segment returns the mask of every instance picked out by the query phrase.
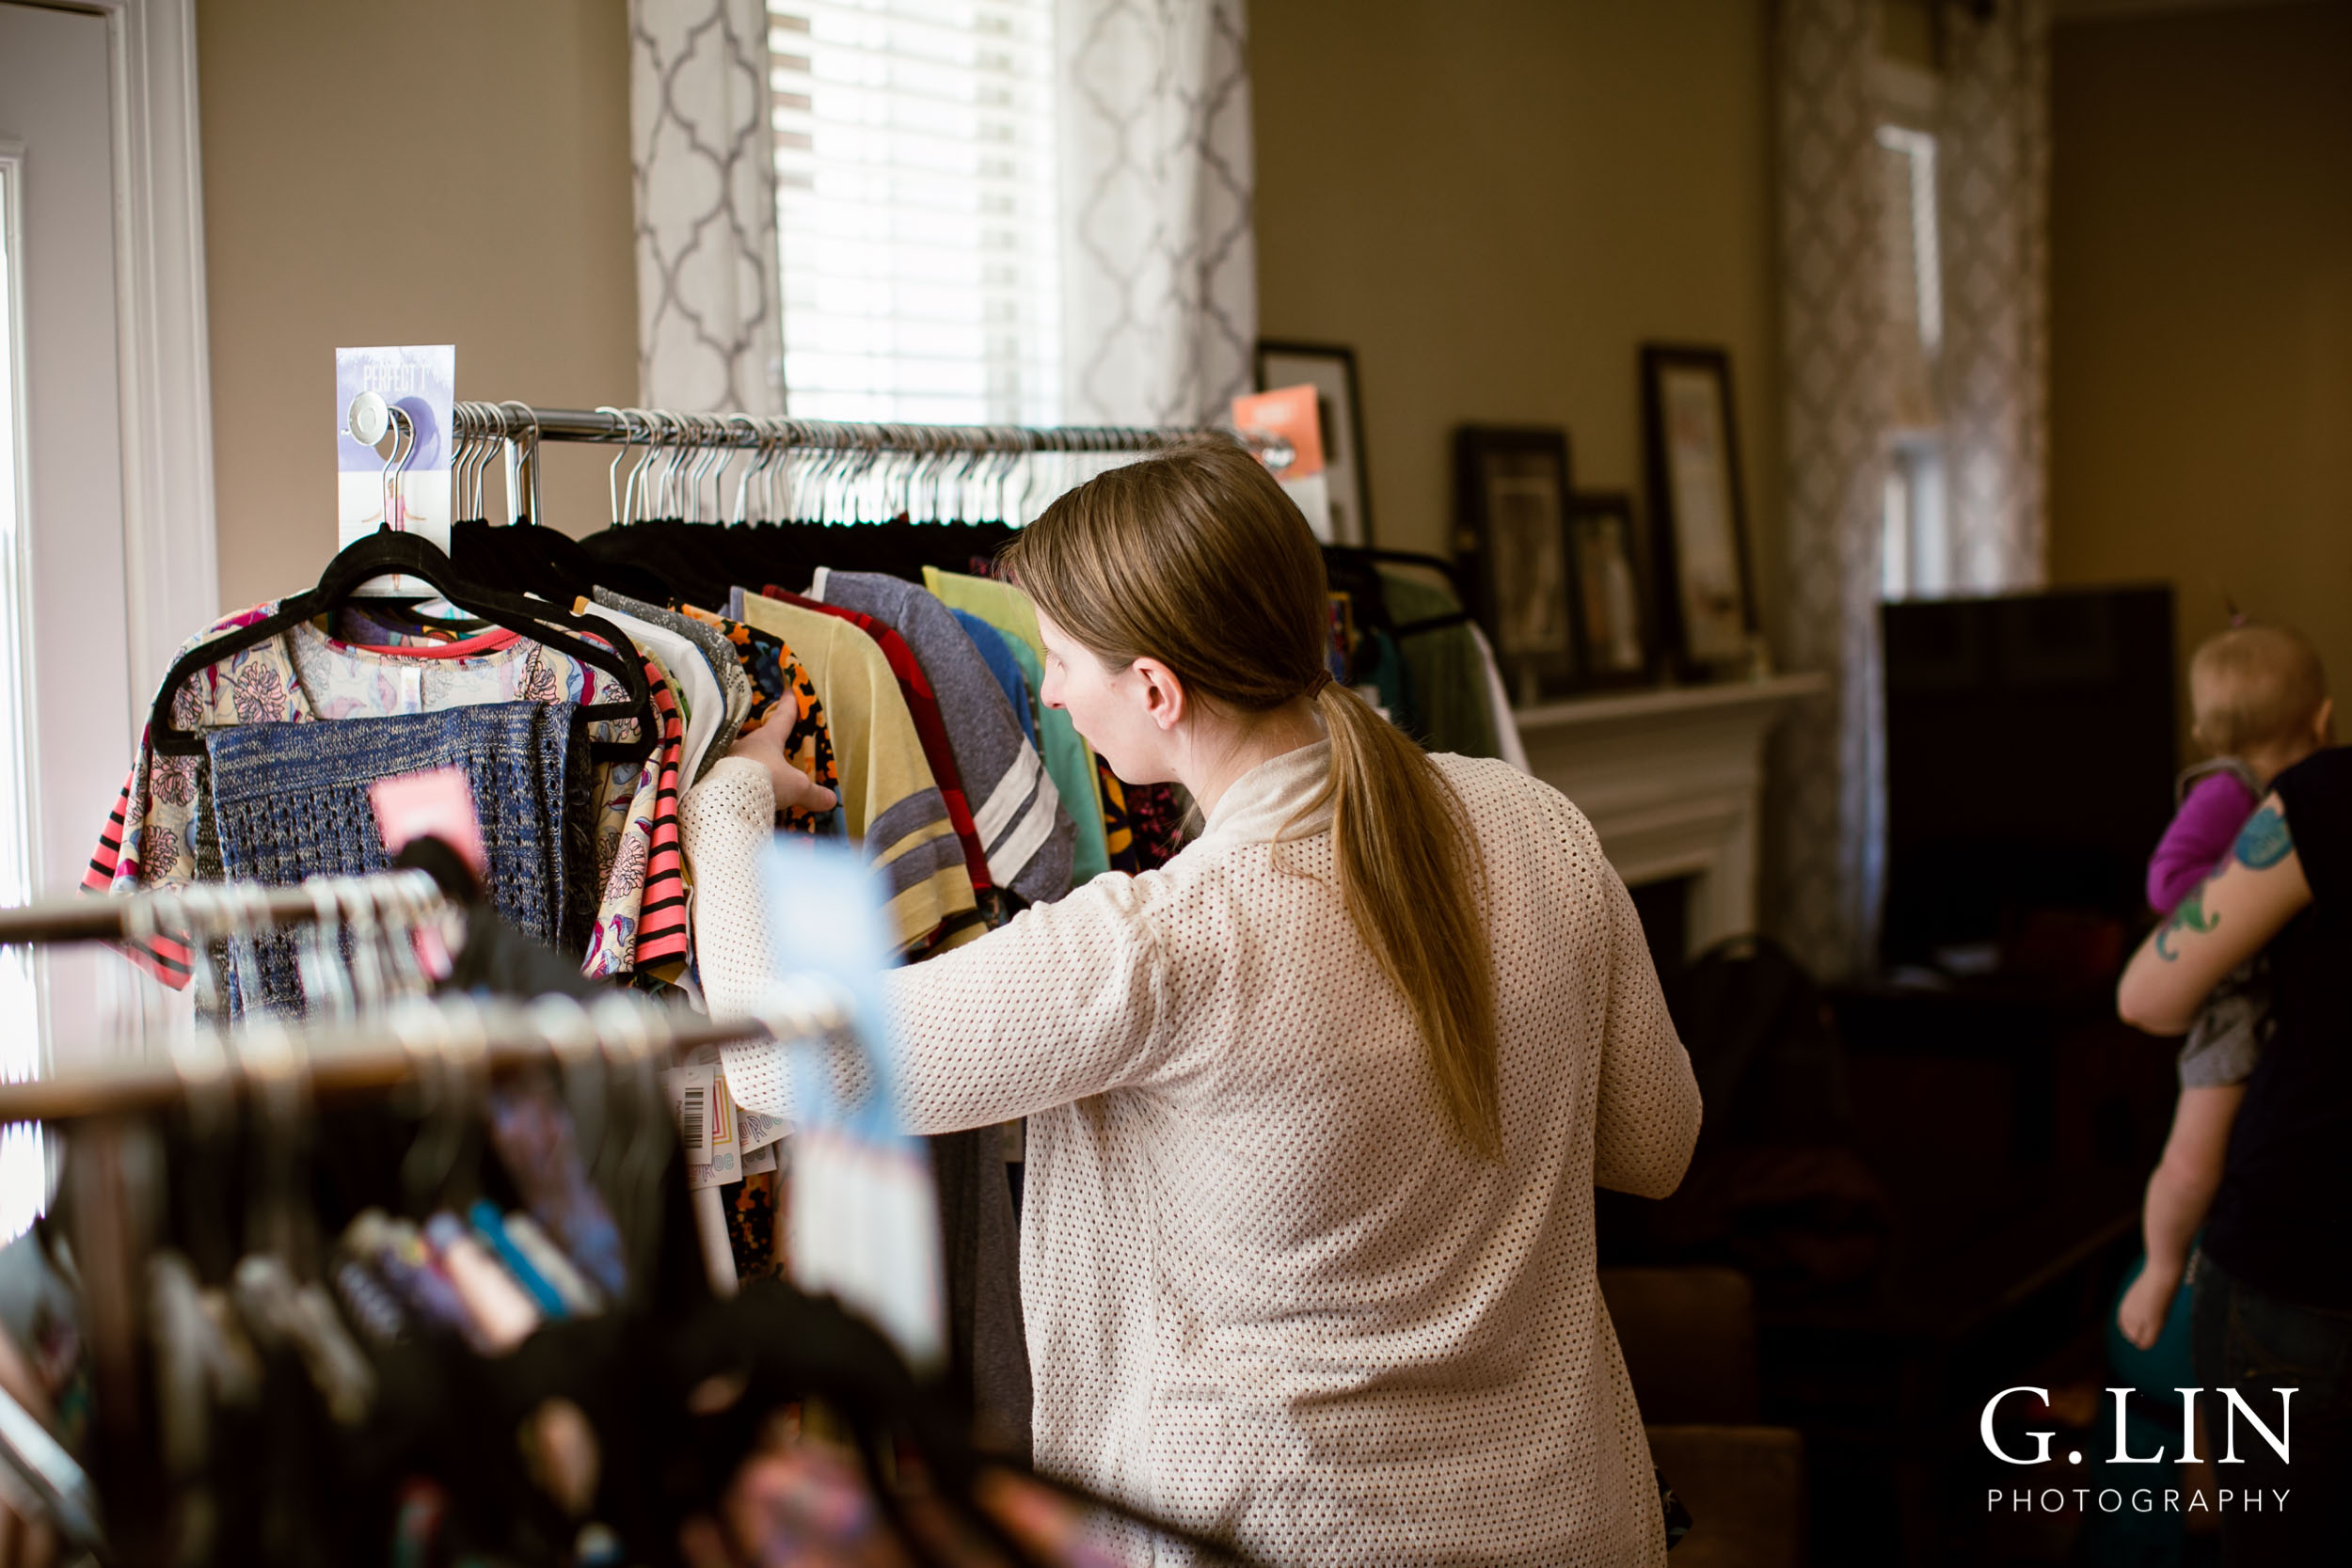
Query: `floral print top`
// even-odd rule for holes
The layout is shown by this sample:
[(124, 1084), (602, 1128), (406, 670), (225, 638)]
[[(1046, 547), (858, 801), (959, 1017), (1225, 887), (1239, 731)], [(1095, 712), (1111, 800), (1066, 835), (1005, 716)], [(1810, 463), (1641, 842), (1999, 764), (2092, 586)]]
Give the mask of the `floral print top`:
[[(494, 633), (453, 644), (418, 638), (416, 651), (342, 642), (307, 621), (196, 673), (173, 695), (174, 723), (194, 730), (246, 723), (384, 717), (472, 704), (526, 701), (583, 705), (623, 700), (625, 693), (613, 677), (556, 649), (516, 635)], [(136, 757), (83, 879), (86, 892), (117, 893), (180, 887), (219, 877), (216, 863), (208, 865), (196, 830), (203, 758), (155, 754), (143, 734)], [(600, 899), (584, 968), (593, 975), (623, 974), (634, 966), (661, 768), (626, 761), (596, 765), (592, 796)], [(161, 935), (131, 955), (170, 985), (186, 985), (192, 958), (185, 944)], [(217, 635), (267, 619), (279, 609), (275, 600), (223, 617), (183, 645), (181, 654)], [(592, 738), (624, 737), (625, 722), (591, 725)], [(677, 747), (675, 735), (664, 736), (664, 751)]]

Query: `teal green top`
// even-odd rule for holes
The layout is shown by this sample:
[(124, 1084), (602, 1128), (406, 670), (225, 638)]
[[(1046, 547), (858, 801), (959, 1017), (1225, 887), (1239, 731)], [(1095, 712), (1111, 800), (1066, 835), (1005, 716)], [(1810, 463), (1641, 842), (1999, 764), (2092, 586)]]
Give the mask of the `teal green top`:
[[(1408, 674), (1412, 717), (1397, 716), (1401, 725), (1421, 739), (1428, 751), (1481, 757), (1502, 755), (1483, 659), (1468, 623), (1396, 640)], [(1381, 591), (1391, 617), (1398, 625), (1458, 612), (1462, 607), (1450, 591), (1418, 579), (1382, 570)]]
[(1028, 684), (1039, 720), (1041, 760), (1077, 830), (1073, 853), (1072, 877), (1073, 888), (1110, 869), (1104, 820), (1097, 803), (1091, 753), (1065, 710), (1045, 706), (1041, 701), (1042, 668), (1033, 649), (1020, 636), (1009, 635), (1002, 639)]

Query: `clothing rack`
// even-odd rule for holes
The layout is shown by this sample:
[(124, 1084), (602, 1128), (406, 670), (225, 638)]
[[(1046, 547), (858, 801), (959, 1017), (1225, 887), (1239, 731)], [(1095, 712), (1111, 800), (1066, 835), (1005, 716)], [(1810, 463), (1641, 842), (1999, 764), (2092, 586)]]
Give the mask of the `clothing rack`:
[(226, 883), (195, 885), (183, 890), (122, 897), (96, 897), (81, 895), (0, 909), (0, 945), (139, 940), (164, 927), (204, 926), (212, 935), (242, 934), (373, 913), (380, 917), (396, 911), (406, 915), (429, 911), (442, 900), (441, 890), (428, 871), (405, 870), (366, 879), (318, 879), (294, 886)]
[(1290, 443), (1268, 432), (1185, 426), (931, 424), (814, 420), (738, 413), (715, 414), (607, 406), (587, 410), (540, 407), (511, 402), (459, 404), (458, 435), (468, 435), (468, 421), (478, 421), (478, 433), (548, 440), (609, 444), (941, 454), (1115, 453), (1156, 451), (1221, 434), (1239, 440), (1279, 471), (1294, 459)]
[[(265, 1019), (248, 1022), (228, 1040), (166, 1060), (122, 1061), (0, 1086), (0, 1121), (66, 1122), (156, 1111), (173, 1105), (194, 1089), (252, 1088), (297, 1078), (322, 1093), (384, 1088), (410, 1080), (435, 1063), (481, 1072), (545, 1062), (670, 1065), (675, 1058), (702, 1046), (764, 1038), (822, 1037), (845, 1027), (838, 1006), (807, 987), (785, 989), (773, 1022), (724, 1023), (619, 991), (588, 1005), (559, 995), (523, 1004), (481, 1002), (465, 996), (404, 998), (360, 1019), (294, 1026)], [(0, 910), (0, 945), (149, 940), (160, 932), (183, 931), (198, 938), (237, 937), (302, 925), (396, 919), (415, 924), (445, 908), (443, 890), (428, 869), (413, 868), (359, 878), (319, 878), (287, 888), (247, 883), (208, 884), (122, 897), (72, 896)]]
[(0, 1121), (64, 1122), (134, 1115), (173, 1107), (194, 1089), (248, 1088), (298, 1079), (319, 1093), (384, 1089), (416, 1078), (438, 1064), (478, 1072), (534, 1065), (595, 1063), (622, 1072), (650, 1062), (660, 1067), (696, 1047), (786, 1036), (829, 1034), (839, 1019), (819, 1006), (801, 1008), (797, 1023), (722, 1022), (617, 992), (592, 1005), (554, 996), (525, 1004), (477, 1001), (463, 996), (404, 1000), (365, 1020), (293, 1027), (265, 1021), (243, 1026), (234, 1048), (160, 1062), (137, 1062), (76, 1070), (36, 1081), (0, 1085)]
[[(1291, 443), (1269, 431), (1191, 426), (943, 424), (817, 420), (774, 416), (606, 406), (590, 410), (538, 407), (516, 401), (456, 403), (453, 408), (453, 482), (480, 516), (481, 483), (493, 453), (502, 451), (507, 493), (514, 515), (538, 520), (539, 445), (546, 440), (644, 448), (647, 459), (665, 454), (675, 467), (688, 452), (702, 454), (681, 493), (698, 498), (703, 481), (723, 482), (726, 461), (711, 464), (711, 456), (738, 451), (755, 452), (756, 462), (737, 476), (739, 515), (752, 477), (767, 478), (794, 453), (818, 455), (822, 475), (833, 478), (845, 464), (860, 475), (884, 456), (961, 466), (956, 477), (969, 479), (979, 466), (1046, 454), (1073, 458), (1153, 451), (1217, 436), (1239, 441), (1279, 474), (1295, 459)], [(413, 435), (404, 449), (397, 440), (387, 481), (415, 449)], [(614, 523), (624, 522), (627, 511), (617, 492), (612, 499)], [(404, 426), (407, 415), (394, 408), (395, 424)]]

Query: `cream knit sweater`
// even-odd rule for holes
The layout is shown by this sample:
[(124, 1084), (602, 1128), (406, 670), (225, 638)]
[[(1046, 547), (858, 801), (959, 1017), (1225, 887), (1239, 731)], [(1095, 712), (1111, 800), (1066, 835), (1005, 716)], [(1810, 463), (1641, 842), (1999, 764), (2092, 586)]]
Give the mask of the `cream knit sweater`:
[(1161, 871), (1104, 876), (961, 950), (893, 974), (912, 1128), (933, 1132), (1030, 1117), (1022, 1265), (1041, 1466), (1239, 1544), (1275, 1564), (1622, 1564), (1663, 1561), (1661, 1511), (1643, 1427), (1595, 1275), (1593, 1185), (1661, 1196), (1679, 1181), (1699, 1128), (1699, 1092), (1664, 1007), (1631, 902), (1581, 815), (1555, 790), (1496, 761), (1438, 758), (1469, 809), (1486, 860), (1499, 1025), (1504, 1159), (1481, 1164), (1448, 1137), (1410, 1013), (1356, 934), (1332, 886), (1327, 810), (1273, 842), (1328, 771), (1327, 743), (1267, 762), (1228, 790), (1201, 836)]

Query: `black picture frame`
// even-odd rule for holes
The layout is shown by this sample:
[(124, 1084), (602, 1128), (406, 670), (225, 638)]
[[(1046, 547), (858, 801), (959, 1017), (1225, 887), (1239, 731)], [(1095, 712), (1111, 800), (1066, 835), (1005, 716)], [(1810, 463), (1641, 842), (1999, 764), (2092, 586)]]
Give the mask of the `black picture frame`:
[(1375, 543), (1358, 367), (1351, 346), (1286, 340), (1261, 339), (1256, 344), (1254, 360), (1255, 388), (1261, 391), (1305, 383), (1315, 386), (1329, 490), (1334, 544), (1369, 546)]
[(1622, 490), (1575, 493), (1568, 508), (1568, 558), (1581, 684), (1592, 688), (1644, 686), (1656, 681), (1659, 662), (1658, 613), (1647, 544), (1643, 535), (1632, 496)]
[(1457, 526), (1454, 550), (1471, 601), (1467, 607), (1487, 635), (1511, 699), (1522, 707), (1576, 688), (1581, 676), (1574, 615), (1567, 515), (1574, 494), (1567, 433), (1558, 428), (1463, 426), (1455, 434)]
[(1681, 676), (1704, 679), (1744, 671), (1754, 661), (1756, 615), (1742, 489), (1729, 356), (1722, 347), (1646, 342), (1639, 353), (1656, 605), (1662, 644)]

